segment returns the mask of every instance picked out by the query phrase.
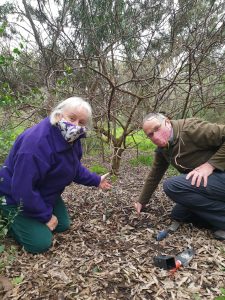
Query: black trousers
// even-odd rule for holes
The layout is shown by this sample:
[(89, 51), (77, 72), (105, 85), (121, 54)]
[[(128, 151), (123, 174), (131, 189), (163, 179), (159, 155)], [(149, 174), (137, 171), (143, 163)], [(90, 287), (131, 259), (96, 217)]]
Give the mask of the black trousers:
[(206, 188), (201, 183), (200, 187), (192, 186), (191, 183), (191, 179), (187, 180), (186, 178), (187, 174), (184, 174), (170, 178), (165, 181), (163, 185), (164, 190), (167, 196), (175, 202), (176, 204), (172, 211), (171, 215), (174, 219), (186, 222), (198, 223), (203, 226), (215, 230), (220, 229), (225, 230), (225, 172), (216, 171), (208, 177), (208, 183)]

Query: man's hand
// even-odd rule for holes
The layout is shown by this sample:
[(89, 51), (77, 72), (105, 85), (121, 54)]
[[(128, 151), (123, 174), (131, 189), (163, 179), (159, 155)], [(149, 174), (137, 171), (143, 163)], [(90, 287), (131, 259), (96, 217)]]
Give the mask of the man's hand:
[(134, 206), (137, 212), (137, 214), (140, 214), (141, 211), (144, 206), (139, 202), (135, 202), (134, 205)]
[(212, 166), (212, 165), (207, 162), (203, 164), (196, 168), (190, 172), (188, 174), (186, 177), (187, 180), (192, 177), (191, 183), (192, 185), (196, 185), (196, 187), (199, 187), (201, 183), (202, 179), (203, 180), (203, 184), (205, 188), (207, 185), (208, 176), (212, 174), (214, 169), (216, 168)]
[(55, 230), (55, 228), (56, 228), (58, 224), (58, 220), (56, 216), (54, 215), (53, 214), (51, 218), (46, 224), (51, 231)]
[(101, 181), (98, 187), (104, 190), (107, 190), (112, 188), (112, 186), (106, 179), (109, 175), (109, 173), (105, 174), (101, 176)]

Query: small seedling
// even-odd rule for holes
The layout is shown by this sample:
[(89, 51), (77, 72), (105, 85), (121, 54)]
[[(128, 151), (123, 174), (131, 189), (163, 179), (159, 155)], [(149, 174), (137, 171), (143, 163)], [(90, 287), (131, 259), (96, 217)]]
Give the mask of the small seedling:
[(12, 280), (12, 284), (15, 285), (19, 284), (23, 281), (24, 277), (21, 275), (22, 276), (14, 277)]

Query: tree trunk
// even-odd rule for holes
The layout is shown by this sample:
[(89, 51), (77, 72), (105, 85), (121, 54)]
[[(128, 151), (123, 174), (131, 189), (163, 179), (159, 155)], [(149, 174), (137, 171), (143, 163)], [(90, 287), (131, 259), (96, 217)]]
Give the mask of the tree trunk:
[(114, 175), (118, 175), (119, 173), (120, 164), (121, 160), (122, 153), (123, 153), (125, 149), (121, 148), (116, 146), (117, 147), (114, 147), (113, 153), (112, 166), (111, 164), (112, 168), (112, 171)]

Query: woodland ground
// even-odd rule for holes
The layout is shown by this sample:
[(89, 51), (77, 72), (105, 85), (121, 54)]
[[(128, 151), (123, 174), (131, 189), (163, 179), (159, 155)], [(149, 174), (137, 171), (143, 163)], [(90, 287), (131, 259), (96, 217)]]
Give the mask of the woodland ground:
[[(155, 299), (159, 300), (164, 299), (212, 299), (221, 294), (220, 288), (225, 288), (224, 276), (225, 272), (225, 244), (212, 238), (210, 231), (195, 228), (187, 224), (180, 227), (176, 233), (170, 235), (163, 241), (157, 242), (155, 238), (157, 232), (167, 227), (170, 222), (169, 214), (172, 206), (171, 201), (164, 195), (161, 185), (156, 191), (147, 212), (143, 213), (138, 217), (133, 208), (133, 202), (137, 199), (149, 168), (145, 166), (132, 167), (128, 164), (128, 157), (123, 160), (120, 176), (114, 184), (112, 191), (103, 192), (95, 188), (80, 186), (73, 184), (66, 189), (63, 196), (67, 204), (72, 221), (71, 229), (67, 232), (62, 234), (55, 234), (53, 246), (47, 253), (36, 255), (25, 253), (18, 244), (10, 260), (4, 251), (0, 261), (6, 260), (6, 265), (2, 272), (2, 276), (10, 279), (21, 278), (13, 288), (6, 292), (1, 289), (0, 294), (1, 299), (50, 300), (77, 299), (104, 300), (113, 299), (124, 300)], [(168, 271), (154, 267), (153, 257), (159, 254), (176, 255), (190, 246), (195, 249), (196, 254), (188, 267), (179, 269), (172, 276)], [(6, 245), (6, 250), (15, 243), (7, 238)], [(90, 158), (83, 161), (88, 167), (94, 160)]]

